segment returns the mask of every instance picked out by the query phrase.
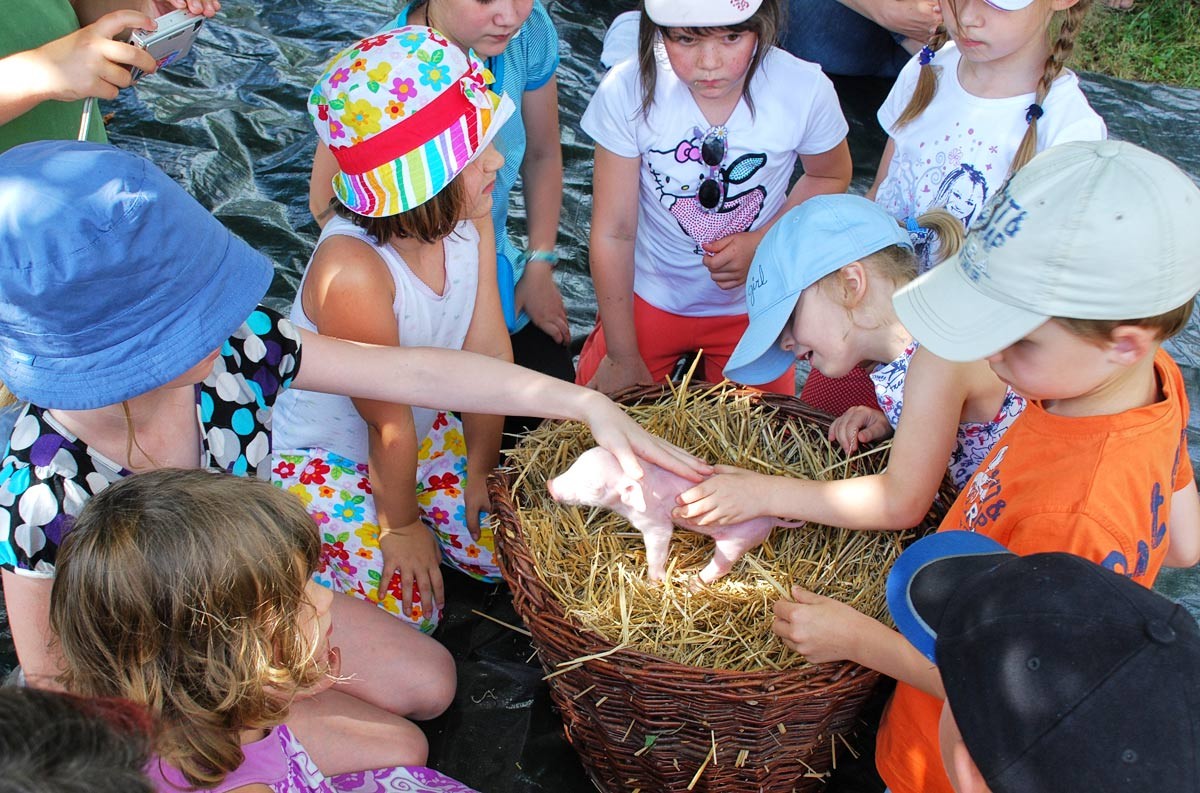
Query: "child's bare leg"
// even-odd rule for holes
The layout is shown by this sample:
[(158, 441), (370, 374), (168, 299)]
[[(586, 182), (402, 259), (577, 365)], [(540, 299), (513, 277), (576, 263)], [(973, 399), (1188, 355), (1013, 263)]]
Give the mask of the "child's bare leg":
[[(331, 689), (314, 697), (295, 702), (287, 720), (287, 726), (298, 738), (323, 774), (328, 776), (365, 770), (401, 766), (425, 765), (428, 757), (428, 745), (424, 734), (413, 722), (335, 689)], [(400, 628), (416, 635), (422, 635), (392, 618), (392, 622)]]
[(423, 733), (408, 719), (428, 720), (442, 713), (453, 700), (456, 684), (453, 658), (441, 644), (399, 621), (371, 603), (351, 597), (336, 596), (331, 605), (333, 631), (329, 643), (340, 648), (342, 677), (351, 678), (316, 696), (294, 703), (288, 722), (324, 773), (329, 774), (400, 765), (423, 765), (428, 749)]

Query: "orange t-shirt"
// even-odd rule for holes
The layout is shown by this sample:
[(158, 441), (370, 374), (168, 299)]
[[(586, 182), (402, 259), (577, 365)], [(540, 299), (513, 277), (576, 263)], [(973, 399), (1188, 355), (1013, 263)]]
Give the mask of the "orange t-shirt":
[[(1154, 404), (1113, 415), (1067, 418), (1048, 413), (1039, 403), (1031, 402), (983, 461), (942, 522), (938, 530), (971, 530), (990, 536), (1018, 555), (1055, 551), (1075, 553), (1151, 587), (1169, 546), (1167, 530), (1172, 493), (1193, 481), (1185, 434), (1189, 408), (1180, 369), (1161, 348), (1155, 356), (1155, 369), (1164, 398)], [(938, 748), (938, 722), (943, 702), (900, 682), (884, 714), (875, 751), (879, 772), (893, 793), (952, 793)]]

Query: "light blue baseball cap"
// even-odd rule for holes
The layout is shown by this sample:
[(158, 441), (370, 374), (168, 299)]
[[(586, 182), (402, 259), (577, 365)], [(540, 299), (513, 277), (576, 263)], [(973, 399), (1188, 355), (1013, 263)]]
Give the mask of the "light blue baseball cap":
[(794, 361), (793, 354), (780, 348), (779, 340), (793, 313), (801, 292), (827, 275), (850, 263), (896, 244), (912, 251), (910, 235), (885, 211), (872, 201), (859, 196), (841, 194), (815, 196), (787, 212), (765, 235), (758, 248), (748, 273), (746, 295), (749, 324), (723, 372), (731, 380), (752, 385), (769, 382), (781, 376)]

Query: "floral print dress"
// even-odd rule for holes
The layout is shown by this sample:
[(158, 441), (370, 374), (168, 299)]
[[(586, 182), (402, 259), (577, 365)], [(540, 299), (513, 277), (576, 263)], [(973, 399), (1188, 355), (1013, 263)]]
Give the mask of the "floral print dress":
[[(477, 793), (472, 789), (427, 767), (396, 767), (341, 774), (329, 777), (322, 774), (301, 743), (284, 724), (274, 728), (262, 739), (242, 746), (245, 758), (240, 767), (228, 775), (223, 782), (210, 789), (213, 793), (222, 793), (253, 784), (264, 784), (275, 793), (373, 793), (402, 792), (409, 793)], [(179, 771), (163, 762), (152, 762), (147, 769), (158, 793), (179, 793), (192, 790)]]
[[(1026, 403), (1023, 397), (1008, 388), (999, 410), (991, 422), (964, 422), (959, 425), (956, 444), (949, 463), (951, 478), (960, 490), (964, 486), (995, 444), (1021, 413)], [(879, 407), (894, 429), (898, 425), (903, 405), (904, 384), (911, 358), (919, 345), (914, 339), (896, 359), (877, 368), (869, 375), (875, 386)]]
[[(314, 580), (338, 592), (370, 601), (428, 634), (436, 628), (441, 615), (433, 604), (424, 602), (421, 591), (414, 587), (411, 611), (403, 613), (400, 573), (393, 574), (380, 597), (382, 558), (378, 537), (380, 529), (371, 492), (368, 466), (321, 448), (279, 452), (271, 479), (300, 498), (318, 525), (322, 541), (322, 558)], [(480, 580), (490, 582), (501, 580), (493, 557), (495, 546), (491, 529), (482, 524), (480, 540), (475, 541), (467, 530), (465, 496), (467, 457), (461, 421), (453, 413), (439, 412), (431, 430), (419, 446), (417, 457), (417, 502), (422, 522), (435, 534), (442, 549), (442, 562)]]

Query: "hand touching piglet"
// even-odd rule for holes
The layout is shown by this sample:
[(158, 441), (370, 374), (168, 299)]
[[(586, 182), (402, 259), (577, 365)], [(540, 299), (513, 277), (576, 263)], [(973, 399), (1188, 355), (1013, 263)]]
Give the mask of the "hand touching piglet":
[(746, 552), (761, 544), (776, 525), (799, 526), (803, 522), (791, 522), (765, 517), (723, 525), (700, 526), (685, 519), (672, 519), (672, 513), (680, 493), (692, 487), (693, 483), (654, 464), (643, 461), (644, 476), (640, 481), (625, 474), (616, 458), (606, 450), (596, 447), (584, 452), (565, 473), (547, 482), (547, 487), (554, 500), (567, 504), (604, 507), (622, 516), (636, 529), (642, 533), (646, 547), (648, 574), (652, 581), (662, 581), (665, 576), (668, 548), (674, 525), (713, 537), (716, 545), (714, 557), (698, 576), (703, 583), (710, 583), (725, 575)]

